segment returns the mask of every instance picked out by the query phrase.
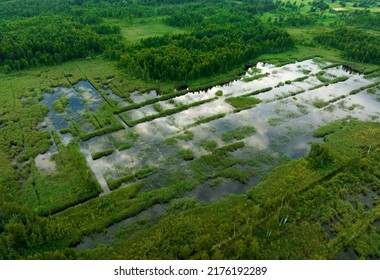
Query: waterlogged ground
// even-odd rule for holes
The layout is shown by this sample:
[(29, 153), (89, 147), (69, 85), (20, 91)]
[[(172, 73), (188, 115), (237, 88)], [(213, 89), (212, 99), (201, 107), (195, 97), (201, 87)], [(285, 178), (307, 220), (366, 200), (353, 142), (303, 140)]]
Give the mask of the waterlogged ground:
[[(46, 93), (41, 103), (50, 110), (39, 129), (58, 132), (61, 143), (65, 145), (73, 140), (73, 123), (77, 124), (77, 129), (85, 133), (100, 132), (89, 137), (81, 135), (79, 146), (81, 151), (103, 189), (102, 195), (109, 193), (115, 188), (124, 186), (139, 180), (144, 181), (143, 190), (156, 189), (165, 184), (164, 174), (174, 170), (185, 170), (192, 161), (221, 147), (240, 141), (245, 142), (245, 147), (231, 153), (231, 159), (245, 159), (247, 164), (240, 164), (233, 167), (235, 171), (242, 175), (237, 177), (218, 175), (182, 196), (195, 198), (198, 202), (205, 203), (211, 202), (232, 193), (238, 194), (243, 193), (256, 184), (277, 164), (291, 158), (296, 159), (306, 155), (310, 147), (311, 142), (322, 141), (311, 136), (316, 128), (338, 119), (352, 117), (364, 120), (377, 121), (380, 117), (380, 86), (375, 84), (376, 80), (367, 79), (361, 74), (352, 72), (344, 67), (320, 62), (316, 59), (293, 63), (280, 67), (268, 64), (259, 63), (239, 79), (223, 86), (215, 86), (205, 91), (189, 92), (167, 100), (156, 100), (158, 96), (154, 90), (144, 95), (136, 91), (121, 97), (112, 92), (107, 86), (81, 81), (71, 88), (58, 87), (53, 93)], [(55, 171), (55, 165), (50, 156), (57, 151), (54, 143), (48, 152), (35, 158), (35, 162), (41, 173), (49, 173)], [(108, 112), (120, 126), (111, 132), (101, 130), (107, 127), (108, 120), (102, 120), (105, 106), (111, 102), (113, 107), (108, 106)], [(153, 99), (157, 101), (138, 108), (118, 110), (125, 106), (142, 103)], [(165, 212), (165, 207), (156, 207), (146, 210), (147, 216), (152, 211), (158, 216)], [(100, 243), (104, 239), (111, 240), (115, 229), (105, 237), (100, 234), (97, 239)], [(79, 249), (91, 247), (92, 239), (87, 238)], [(257, 104), (248, 107), (245, 98), (255, 98)], [(113, 184), (120, 179), (119, 184)], [(238, 105), (230, 100), (237, 101)]]
[[(180, 149), (190, 149), (196, 158), (211, 151), (204, 146), (207, 141), (214, 141), (217, 148), (241, 139), (223, 140), (223, 135), (237, 128), (246, 126), (253, 127), (257, 131), (251, 135), (244, 135), (245, 149), (260, 152), (265, 151), (269, 156), (277, 157), (281, 155), (292, 158), (298, 158), (306, 154), (312, 141), (317, 141), (312, 136), (312, 132), (319, 126), (337, 119), (350, 116), (364, 120), (377, 120), (380, 116), (379, 89), (375, 88), (370, 94), (366, 89), (352, 95), (348, 94), (353, 90), (373, 84), (373, 80), (366, 79), (360, 74), (351, 72), (340, 66), (329, 67), (328, 63), (322, 64), (312, 60), (308, 60), (279, 67), (259, 62), (256, 67), (248, 69), (247, 73), (240, 79), (223, 86), (216, 86), (206, 91), (192, 92), (167, 100), (158, 102), (120, 113), (126, 118), (133, 121), (149, 116), (156, 116), (159, 112), (202, 101), (206, 102), (170, 115), (140, 123), (129, 128), (116, 113), (117, 120), (123, 124), (126, 129), (94, 137), (80, 143), (80, 148), (106, 194), (109, 190), (107, 182), (148, 167), (165, 169), (187, 163), (177, 154)], [(96, 129), (90, 121), (86, 121), (86, 115), (93, 113), (105, 102), (101, 95), (89, 82), (82, 81), (70, 88), (57, 87), (53, 94), (46, 93), (42, 103), (50, 109), (41, 128), (59, 131), (69, 127), (74, 120), (85, 133)], [(226, 99), (250, 94), (267, 88), (272, 89), (249, 96), (259, 98), (262, 102), (253, 107), (239, 111), (228, 103)], [(38, 156), (35, 161), (41, 171), (54, 170), (54, 164), (48, 160), (52, 150), (44, 155)], [(135, 91), (130, 94), (130, 99), (138, 103), (157, 97), (156, 92), (152, 91), (146, 94), (141, 94)], [(130, 103), (113, 93), (109, 88), (103, 91), (120, 107)], [(57, 112), (53, 104), (61, 98), (66, 98), (68, 102), (63, 112)], [(91, 155), (112, 148), (114, 153), (94, 160)], [(72, 138), (71, 134), (59, 133), (62, 143), (67, 144)], [(323, 86), (324, 82), (345, 76), (345, 80), (336, 82)], [(219, 114), (223, 114), (217, 119), (202, 123), (200, 121)], [(129, 144), (120, 148), (118, 142)], [(216, 95), (217, 91), (223, 91), (221, 96)], [(242, 192), (234, 188), (232, 192)]]

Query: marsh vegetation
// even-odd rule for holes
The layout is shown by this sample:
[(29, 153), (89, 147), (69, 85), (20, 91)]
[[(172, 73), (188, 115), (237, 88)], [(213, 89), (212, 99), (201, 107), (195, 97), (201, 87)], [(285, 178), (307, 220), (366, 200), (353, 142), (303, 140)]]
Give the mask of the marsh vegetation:
[(171, 1), (61, 1), (16, 0), (0, 2), (0, 105), (0, 259), (95, 259), (100, 258), (153, 259), (285, 259), (356, 258), (379, 259), (379, 203), (380, 189), (379, 152), (380, 86), (378, 9), (372, 1), (360, 0), (340, 8), (336, 2), (316, 1), (307, 3), (263, 0)]

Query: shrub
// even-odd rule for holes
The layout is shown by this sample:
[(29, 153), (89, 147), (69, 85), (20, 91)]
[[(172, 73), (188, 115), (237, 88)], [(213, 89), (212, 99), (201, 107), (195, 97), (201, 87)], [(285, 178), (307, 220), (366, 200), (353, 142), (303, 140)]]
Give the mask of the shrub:
[(248, 96), (255, 95), (265, 92), (267, 92), (273, 89), (272, 87), (268, 87), (266, 88), (261, 89), (254, 91), (253, 91), (247, 94), (241, 95), (244, 96)]
[(110, 155), (114, 152), (114, 149), (110, 148), (112, 149), (108, 149), (103, 151), (92, 153), (91, 156), (93, 160), (96, 160), (102, 157)]
[(169, 205), (166, 211), (171, 214), (180, 212), (195, 208), (195, 207), (199, 205), (195, 198), (191, 197), (184, 197), (186, 198), (181, 198), (172, 200)]
[(301, 82), (309, 78), (307, 77), (309, 76), (303, 76), (298, 78), (297, 77), (294, 81), (293, 79), (293, 82)]
[(311, 146), (311, 149), (308, 156), (309, 160), (309, 161), (314, 168), (324, 168), (328, 166), (332, 163), (332, 157), (330, 153), (328, 148), (325, 145), (317, 143), (313, 143)]
[(244, 82), (248, 82), (260, 79), (266, 77), (270, 75), (269, 73), (265, 73), (263, 74), (256, 74), (250, 77), (244, 78), (243, 80)]
[(135, 177), (138, 179), (142, 179), (147, 177), (157, 170), (157, 169), (153, 167), (149, 167), (147, 168), (142, 169), (138, 170), (135, 174)]
[(254, 134), (256, 131), (256, 129), (254, 127), (250, 126), (239, 126), (230, 131), (224, 132), (221, 137), (223, 141), (228, 142), (230, 142), (235, 139), (236, 140), (241, 140), (249, 136)]
[(111, 180), (107, 180), (108, 187), (112, 190), (119, 188), (123, 183), (127, 183), (132, 182), (135, 178), (136, 177), (132, 174), (131, 174), (115, 179)]
[(152, 104), (154, 105), (152, 106), (155, 111), (159, 113), (163, 111), (163, 109), (161, 105), (157, 103), (154, 103), (156, 104)]
[(201, 147), (208, 151), (214, 151), (217, 147), (217, 142), (213, 140), (209, 140), (205, 139), (201, 141), (200, 144)]
[(187, 126), (188, 127), (192, 127), (200, 124), (207, 123), (214, 120), (222, 118), (226, 116), (226, 113), (221, 113), (208, 117), (202, 117), (198, 119), (193, 123)]
[(176, 135), (176, 139), (188, 141), (193, 139), (194, 137), (194, 132), (190, 130), (185, 130), (187, 131), (183, 131), (185, 132), (181, 134), (177, 136)]
[(239, 97), (235, 97), (227, 98), (225, 101), (235, 108), (241, 110), (247, 109), (252, 107), (262, 102), (263, 101), (259, 99), (254, 97), (242, 96), (237, 96)]
[(195, 156), (194, 155), (193, 151), (192, 151), (189, 149), (181, 149), (178, 153), (180, 156), (181, 157), (186, 161), (188, 161), (193, 160)]

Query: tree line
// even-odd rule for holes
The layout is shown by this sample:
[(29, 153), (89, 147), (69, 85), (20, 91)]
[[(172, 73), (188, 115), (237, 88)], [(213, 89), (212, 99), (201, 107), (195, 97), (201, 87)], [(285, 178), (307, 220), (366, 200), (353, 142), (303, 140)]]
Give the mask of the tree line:
[(374, 63), (380, 63), (380, 40), (366, 32), (359, 29), (354, 28), (338, 27), (331, 31), (315, 36), (315, 40), (319, 43), (323, 45), (338, 49), (343, 51), (343, 56), (351, 60), (359, 62)]
[(269, 24), (265, 24), (258, 20), (249, 18), (244, 15), (227, 15), (222, 12), (206, 19), (199, 18), (202, 23), (198, 22), (196, 29), (189, 33), (176, 35), (168, 35), (144, 39), (138, 44), (127, 48), (120, 58), (120, 65), (133, 75), (146, 80), (173, 80), (184, 81), (213, 75), (231, 70), (263, 53), (271, 53), (283, 51), (293, 47), (295, 43), (288, 33)]
[(352, 12), (348, 14), (349, 13), (342, 13), (341, 15), (341, 19), (344, 25), (363, 27), (362, 28), (377, 30), (380, 30), (380, 14), (378, 13), (372, 13), (368, 10), (356, 10)]
[(111, 26), (104, 24), (88, 25), (58, 17), (42, 17), (13, 22), (7, 22), (0, 27), (1, 36), (0, 45), (0, 69), (6, 72), (14, 70), (20, 70), (43, 65), (52, 65), (78, 58), (84, 58), (94, 53), (100, 53), (108, 47), (118, 45), (118, 35), (121, 29), (116, 26)]
[[(139, 2), (115, 0), (111, 1), (97, 0), (80, 0), (50, 1), (38, 0), (22, 1), (0, 2), (0, 30), (1, 34), (0, 49), (0, 71), (16, 71), (44, 65), (55, 65), (69, 60), (88, 57), (93, 54), (104, 53), (107, 58), (119, 60), (121, 65), (134, 75), (144, 79), (187, 80), (227, 71), (264, 52), (276, 52), (288, 49), (295, 44), (288, 34), (269, 25), (258, 24), (251, 19), (253, 15), (286, 7), (280, 1), (264, 0), (243, 0), (243, 5), (222, 0), (216, 0), (211, 3), (200, 0), (152, 0)], [(166, 16), (163, 21), (171, 26), (188, 27), (195, 30), (200, 28), (204, 34), (196, 35), (192, 33), (176, 36), (166, 36), (163, 43), (159, 37), (153, 39), (155, 46), (145, 46), (149, 40), (137, 45), (125, 47), (120, 34), (120, 27), (106, 24), (104, 18), (118, 18), (123, 17), (132, 18), (150, 17), (155, 15)], [(313, 21), (311, 17), (296, 18), (286, 17), (281, 25), (304, 25)], [(213, 29), (219, 33), (208, 35)], [(258, 34), (264, 34), (262, 38), (254, 37)], [(175, 3), (182, 6), (167, 5)]]

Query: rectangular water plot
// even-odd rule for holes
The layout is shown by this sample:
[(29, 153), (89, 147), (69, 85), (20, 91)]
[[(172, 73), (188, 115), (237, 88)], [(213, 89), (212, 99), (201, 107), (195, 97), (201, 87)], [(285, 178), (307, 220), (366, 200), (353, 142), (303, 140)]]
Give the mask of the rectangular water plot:
[[(54, 129), (69, 128), (71, 123), (76, 123), (82, 131), (80, 148), (106, 194), (110, 190), (108, 184), (123, 186), (129, 182), (128, 177), (134, 182), (139, 171), (150, 167), (156, 170), (154, 176), (147, 173), (146, 177), (137, 179), (145, 182), (144, 186), (145, 190), (161, 187), (160, 177), (164, 170), (185, 170), (194, 161), (210, 154), (222, 147), (242, 142), (253, 155), (263, 152), (293, 158), (299, 158), (307, 153), (311, 142), (316, 140), (311, 133), (320, 126), (334, 120), (351, 116), (366, 120), (374, 120), (379, 118), (380, 105), (376, 89), (371, 89), (374, 80), (365, 79), (361, 74), (351, 73), (341, 66), (332, 66), (328, 63), (322, 65), (312, 59), (278, 67), (260, 62), (239, 79), (228, 84), (215, 86), (207, 90), (187, 93), (181, 96), (128, 110), (116, 115), (97, 91), (88, 82), (80, 82), (73, 89), (57, 88), (53, 94), (46, 94), (43, 103), (50, 108), (45, 126)], [(141, 94), (136, 91), (129, 95), (136, 104), (158, 97), (154, 90), (146, 94)], [(118, 106), (126, 105), (124, 100), (108, 91), (108, 97), (114, 99)], [(240, 193), (247, 188), (235, 183), (238, 189), (231, 192)], [(117, 132), (107, 129), (114, 126), (117, 128)], [(367, 90), (372, 91), (376, 94), (367, 94)]]

